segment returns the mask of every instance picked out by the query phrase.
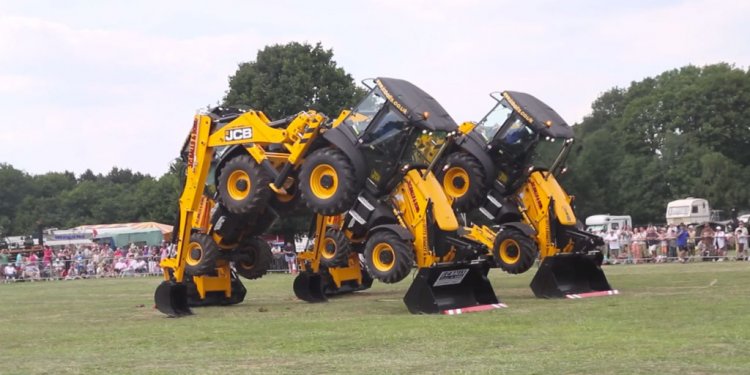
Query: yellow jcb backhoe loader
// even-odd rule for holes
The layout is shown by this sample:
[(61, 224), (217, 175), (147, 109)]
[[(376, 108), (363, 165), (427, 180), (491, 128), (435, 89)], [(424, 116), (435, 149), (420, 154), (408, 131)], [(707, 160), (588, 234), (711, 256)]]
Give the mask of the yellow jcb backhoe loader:
[(476, 237), (486, 243), (492, 232), (496, 231), (491, 248), (495, 263), (502, 269), (510, 273), (522, 273), (531, 268), (538, 256), (541, 260), (540, 267), (531, 284), (531, 289), (537, 297), (562, 297), (569, 294), (578, 294), (612, 290), (601, 268), (602, 254), (597, 248), (603, 244), (599, 237), (582, 230), (571, 207), (571, 200), (555, 178), (564, 171), (564, 161), (573, 143), (573, 131), (555, 111), (532, 95), (518, 92), (506, 91), (490, 94), (498, 103), (478, 124), (464, 123), (459, 127), (461, 134), (443, 161), (444, 167), (437, 173), (444, 190), (453, 200), (453, 205), (459, 212), (470, 213), (477, 209), (494, 230), (485, 229)]
[[(376, 78), (368, 95), (349, 113), (343, 114), (325, 135), (346, 140), (328, 148), (345, 154), (362, 187), (353, 205), (340, 219), (340, 225), (330, 225), (324, 229), (321, 218), (317, 226), (317, 235), (327, 238), (347, 238), (350, 245), (326, 247), (321, 245), (329, 240), (318, 241), (309, 255), (300, 256), (304, 269), (312, 271), (300, 273), (294, 289), (300, 298), (320, 294), (321, 274), (316, 271), (316, 260), (347, 260), (353, 275), (359, 270), (353, 265), (354, 253), (362, 254), (369, 273), (381, 282), (394, 283), (406, 278), (415, 264), (419, 270), (403, 301), (411, 313), (434, 313), (460, 308), (474, 308), (478, 306), (498, 306), (498, 300), (486, 276), (489, 268), (483, 257), (486, 252), (482, 244), (461, 237), (461, 227), (439, 182), (432, 173), (449, 136), (457, 131), (458, 126), (433, 97), (407, 81), (389, 78)], [(308, 159), (302, 164), (300, 176), (311, 176), (300, 185), (306, 201), (319, 195), (323, 198), (336, 190), (340, 180), (336, 160), (322, 157)]]
[[(262, 112), (231, 110), (218, 108), (209, 113), (196, 115), (192, 129), (183, 149), (183, 159), (186, 164), (185, 184), (179, 202), (179, 217), (174, 230), (175, 256), (161, 261), (165, 279), (155, 292), (156, 309), (170, 316), (190, 314), (189, 306), (238, 303), (244, 299), (245, 290), (235, 273), (250, 279), (260, 277), (267, 270), (271, 255), (268, 244), (255, 236), (264, 233), (276, 218), (275, 210), (294, 202), (294, 194), (285, 187), (296, 171), (314, 138), (318, 135), (326, 117), (311, 110), (280, 121), (271, 122)], [(207, 183), (216, 187), (216, 199), (208, 193)], [(210, 170), (215, 177), (209, 179)]]

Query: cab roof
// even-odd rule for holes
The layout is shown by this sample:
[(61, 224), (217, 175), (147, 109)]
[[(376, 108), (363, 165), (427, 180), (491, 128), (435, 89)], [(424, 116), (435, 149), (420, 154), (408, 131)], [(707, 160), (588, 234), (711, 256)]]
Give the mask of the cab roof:
[[(398, 110), (412, 123), (423, 129), (431, 131), (453, 131), (457, 129), (458, 125), (441, 105), (430, 95), (418, 87), (407, 81), (399, 79), (383, 77), (375, 78), (375, 83), (383, 92), (387, 100)], [(427, 119), (423, 118), (426, 111), (428, 114)]]
[(519, 114), (530, 123), (532, 127), (544, 136), (556, 138), (573, 138), (574, 134), (573, 130), (557, 112), (540, 100), (530, 94), (513, 91), (505, 91), (501, 94)]

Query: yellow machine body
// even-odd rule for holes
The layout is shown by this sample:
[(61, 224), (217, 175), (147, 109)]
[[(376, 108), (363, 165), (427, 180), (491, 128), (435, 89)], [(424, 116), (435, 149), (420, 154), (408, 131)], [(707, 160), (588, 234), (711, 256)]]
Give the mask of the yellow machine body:
[[(168, 315), (177, 316), (190, 313), (184, 296), (187, 292), (183, 284), (186, 280), (185, 268), (191, 236), (195, 233), (210, 234), (217, 244), (223, 243), (220, 235), (213, 233), (210, 222), (210, 213), (215, 203), (204, 194), (208, 176), (216, 147), (242, 145), (247, 152), (259, 164), (267, 163), (278, 170), (290, 164), (293, 169), (302, 162), (313, 137), (318, 135), (326, 117), (314, 111), (301, 112), (283, 128), (272, 127), (266, 115), (258, 111), (247, 111), (220, 128), (214, 130), (212, 117), (207, 114), (196, 114), (188, 139), (185, 184), (179, 199), (179, 225), (175, 228), (177, 232), (175, 257), (163, 259), (160, 264), (164, 272), (165, 283), (158, 288), (155, 296), (157, 308)], [(232, 271), (228, 262), (223, 260), (217, 260), (214, 273), (208, 275), (192, 276), (188, 281), (193, 284), (200, 299), (204, 299), (207, 292), (223, 292), (226, 297), (230, 297), (233, 288)], [(286, 196), (285, 189), (271, 185), (271, 189), (283, 200)], [(275, 145), (274, 152), (266, 151), (269, 145)], [(221, 250), (228, 250), (225, 245)]]
[(409, 171), (391, 196), (398, 217), (402, 221), (401, 225), (407, 228), (414, 237), (413, 245), (415, 253), (415, 260), (418, 268), (429, 267), (437, 263), (445, 262), (450, 259), (450, 253), (442, 257), (438, 257), (432, 249), (429, 240), (430, 220), (434, 220), (439, 229), (445, 231), (455, 231), (459, 229), (458, 221), (448, 199), (442, 189), (440, 184), (431, 172), (425, 173), (414, 169)]
[(525, 222), (536, 229), (536, 241), (538, 245), (541, 259), (560, 253), (566, 253), (572, 250), (574, 244), (570, 240), (566, 243), (556, 244), (552, 231), (550, 219), (550, 209), (561, 225), (572, 226), (576, 225), (576, 217), (570, 205), (570, 198), (561, 187), (554, 176), (548, 172), (536, 171), (531, 173), (518, 195), (519, 203)]

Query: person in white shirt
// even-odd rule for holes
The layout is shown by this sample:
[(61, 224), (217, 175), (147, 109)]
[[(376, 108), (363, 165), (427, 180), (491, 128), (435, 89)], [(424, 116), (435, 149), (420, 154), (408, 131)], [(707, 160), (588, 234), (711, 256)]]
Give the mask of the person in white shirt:
[(716, 226), (716, 231), (714, 235), (714, 243), (717, 253), (719, 257), (719, 261), (722, 261), (726, 255), (726, 234), (720, 226)]
[(127, 264), (123, 258), (121, 258), (115, 263), (114, 267), (115, 271), (119, 274), (123, 272), (127, 267)]
[(609, 251), (609, 258), (611, 263), (616, 264), (620, 249), (619, 233), (615, 231), (611, 230), (604, 238), (608, 245)]
[(735, 236), (737, 245), (737, 249), (736, 260), (748, 260), (747, 254), (748, 244), (748, 230), (745, 224), (740, 223), (739, 227), (735, 231)]

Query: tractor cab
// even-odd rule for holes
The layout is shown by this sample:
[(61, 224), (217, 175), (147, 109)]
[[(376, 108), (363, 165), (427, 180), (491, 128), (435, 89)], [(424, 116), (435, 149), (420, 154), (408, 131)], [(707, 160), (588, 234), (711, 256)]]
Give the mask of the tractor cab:
[(404, 80), (389, 78), (376, 78), (369, 93), (349, 114), (337, 128), (350, 134), (350, 138), (356, 142), (356, 147), (364, 158), (366, 164), (367, 174), (366, 188), (375, 195), (381, 195), (390, 191), (400, 180), (397, 176), (406, 169), (417, 168), (426, 168), (433, 160), (449, 133), (457, 130), (457, 124), (436, 100), (418, 87)]
[(479, 121), (470, 136), (478, 143), (484, 144), (486, 153), (491, 156), (493, 163), (498, 169), (498, 181), (508, 187), (508, 193), (513, 193), (515, 182), (523, 183), (527, 173), (533, 170), (547, 170), (557, 174), (561, 168), (564, 160), (572, 144), (573, 130), (554, 110), (530, 94), (510, 91), (504, 91), (498, 96), (496, 92), (490, 95), (498, 102), (490, 112)]

